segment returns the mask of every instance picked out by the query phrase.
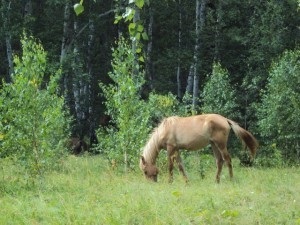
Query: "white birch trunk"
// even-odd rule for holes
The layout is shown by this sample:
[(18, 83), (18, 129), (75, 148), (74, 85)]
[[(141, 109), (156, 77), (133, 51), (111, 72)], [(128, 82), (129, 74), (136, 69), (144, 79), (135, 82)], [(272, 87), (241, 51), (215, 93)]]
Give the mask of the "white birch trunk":
[(65, 59), (66, 59), (67, 52), (70, 47), (71, 39), (71, 32), (72, 34), (71, 25), (71, 17), (70, 19), (71, 13), (71, 2), (68, 0), (67, 0), (65, 5), (64, 16), (63, 31), (62, 44), (61, 48), (60, 61), (61, 65), (63, 64)]
[(203, 29), (205, 18), (205, 14), (206, 0), (196, 0), (196, 39), (194, 55), (194, 70), (193, 91), (193, 95), (192, 108), (193, 112), (195, 112), (198, 104), (199, 98), (199, 70), (201, 67), (201, 62), (200, 55), (201, 57), (200, 51), (202, 51), (203, 43), (201, 43), (201, 34)]
[(214, 57), (214, 61), (217, 62), (220, 60), (220, 32), (222, 24), (223, 12), (223, 3), (222, 1), (218, 1), (217, 3), (216, 10), (216, 19), (215, 36), (215, 42)]
[(153, 13), (151, 5), (149, 7), (149, 16), (148, 33), (148, 37), (149, 39), (147, 45), (147, 49), (146, 56), (147, 54), (146, 63), (146, 73), (148, 77), (149, 81), (149, 86), (152, 91), (153, 89), (153, 76), (152, 71), (153, 73), (152, 66), (152, 60), (151, 56), (152, 50), (152, 42), (153, 24)]
[(193, 84), (194, 70), (194, 64), (193, 64), (190, 66), (189, 73), (187, 80), (186, 93), (186, 94), (191, 95), (192, 95), (193, 88)]
[(14, 70), (13, 58), (11, 42), (11, 34), (9, 22), (10, 18), (11, 2), (11, 1), (6, 2), (5, 0), (2, 0), (2, 14), (3, 26), (5, 34), (5, 40), (7, 57), (8, 65), (9, 70), (8, 71), (7, 81), (11, 81), (11, 75), (13, 74)]
[(94, 22), (92, 18), (89, 18), (89, 26), (88, 47), (87, 67), (88, 73), (88, 82), (86, 82), (87, 93), (86, 97), (87, 97), (88, 110), (89, 130), (90, 144), (94, 143), (96, 140), (95, 127), (96, 120), (95, 122), (94, 107), (93, 101), (94, 97), (93, 86), (92, 84), (97, 83), (97, 82), (93, 75), (92, 62), (92, 51), (94, 44), (94, 35), (95, 31)]
[[(177, 70), (176, 74), (177, 84), (177, 95), (180, 100), (182, 97), (181, 77), (181, 60), (179, 55), (177, 61)], [(179, 51), (181, 51), (182, 33), (182, 15), (181, 4), (181, 0), (179, 0), (178, 4), (179, 14), (179, 22), (178, 39), (178, 47)]]
[[(134, 37), (132, 41), (132, 50), (134, 55), (133, 70), (133, 76), (137, 76), (139, 71), (138, 70), (138, 56), (136, 52), (138, 46), (137, 46), (139, 41)], [(140, 9), (137, 7), (133, 8), (135, 9), (135, 14), (133, 19), (133, 23), (134, 23), (138, 24), (137, 23), (140, 19)]]
[[(85, 118), (85, 113), (82, 106), (83, 102), (83, 96), (85, 96), (86, 92), (85, 86), (82, 78), (81, 77), (81, 72), (82, 72), (79, 68), (81, 64), (80, 58), (79, 55), (78, 44), (76, 40), (75, 40), (73, 46), (74, 44), (73, 53), (73, 60), (74, 60), (72, 64), (73, 66), (73, 72), (75, 79), (73, 79), (73, 92), (75, 107), (76, 114), (77, 120), (80, 126), (81, 127), (82, 127), (82, 123), (81, 123), (86, 117)], [(74, 24), (74, 29), (75, 35), (78, 31), (78, 23), (75, 19)]]

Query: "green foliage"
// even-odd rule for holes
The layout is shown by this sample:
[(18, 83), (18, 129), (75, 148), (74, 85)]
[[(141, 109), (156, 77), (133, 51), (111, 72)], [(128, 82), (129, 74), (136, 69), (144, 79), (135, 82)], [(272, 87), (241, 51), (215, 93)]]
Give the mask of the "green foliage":
[(25, 167), (27, 172), (33, 177), (42, 175), (45, 171), (53, 166), (63, 155), (64, 149), (63, 144), (68, 132), (68, 120), (63, 109), (64, 102), (62, 98), (58, 97), (55, 92), (57, 86), (55, 81), (59, 73), (51, 77), (47, 89), (42, 88), (43, 84), (43, 79), (47, 63), (46, 54), (40, 44), (36, 43), (32, 37), (27, 37), (25, 34), (21, 41), (23, 52), (21, 57), (16, 56), (14, 59), (15, 65), (15, 72), (12, 83), (5, 83), (0, 94), (0, 132), (1, 136), (0, 145), (0, 157), (10, 157), (15, 159), (22, 163)]
[(175, 115), (178, 110), (179, 104), (178, 100), (177, 100), (175, 95), (168, 93), (168, 95), (159, 95), (161, 94), (150, 93), (148, 103), (148, 107), (150, 108), (151, 112), (151, 117), (156, 121), (160, 121), (165, 117), (172, 116), (170, 115)]
[[(299, 161), (300, 153), (299, 141), (300, 135), (300, 75), (300, 67), (299, 65), (300, 53), (299, 49), (292, 51), (286, 51), (279, 60), (273, 63), (269, 74), (268, 83), (266, 89), (262, 94), (262, 102), (258, 107), (258, 117), (259, 121), (258, 123), (261, 136), (264, 138), (264, 143), (266, 146), (275, 145), (279, 149), (284, 157), (292, 161)], [(266, 151), (261, 153), (270, 156), (270, 152)]]
[[(111, 162), (125, 165), (125, 170), (129, 167), (135, 166), (140, 153), (140, 149), (145, 143), (149, 133), (152, 128), (150, 123), (160, 121), (163, 117), (172, 115), (175, 110), (178, 103), (175, 96), (171, 94), (165, 96), (151, 93), (148, 101), (144, 101), (140, 97), (141, 88), (144, 83), (144, 72), (139, 68), (138, 64), (134, 64), (134, 55), (131, 48), (127, 43), (123, 38), (117, 43), (118, 47), (113, 49), (113, 58), (112, 63), (113, 71), (108, 74), (114, 83), (109, 85), (100, 84), (106, 99), (107, 114), (111, 116), (115, 125), (107, 128), (100, 128), (98, 133), (100, 142), (99, 146), (97, 147), (98, 151), (106, 153)], [(137, 70), (140, 71), (137, 75), (133, 75), (134, 65), (138, 66)]]
[[(112, 127), (106, 130), (107, 134), (100, 132), (99, 140), (103, 140), (100, 143), (99, 149), (105, 152), (111, 160), (115, 160), (119, 163), (124, 163), (126, 169), (136, 163), (137, 158), (139, 155), (139, 151), (149, 131), (149, 125), (150, 111), (145, 102), (139, 98), (139, 93), (144, 82), (144, 76), (143, 72), (139, 72), (137, 75), (133, 76), (134, 65), (138, 66), (138, 64), (134, 64), (134, 55), (130, 47), (123, 38), (117, 43), (118, 47), (113, 49), (113, 58), (112, 63), (113, 71), (109, 73), (110, 78), (112, 79), (114, 83), (109, 85), (100, 84), (106, 99), (106, 103), (107, 112), (112, 118), (115, 127)], [(140, 71), (140, 67), (135, 69)]]
[(280, 168), (284, 166), (284, 160), (282, 155), (282, 151), (275, 145), (277, 144), (271, 144), (273, 145), (263, 146), (261, 147), (260, 152), (263, 153), (259, 155), (255, 161), (255, 164), (261, 167), (275, 167)]
[(81, 12), (82, 14), (84, 10), (83, 1), (84, 0), (81, 0), (80, 3), (76, 3), (73, 7), (75, 12), (77, 16), (81, 14)]
[(148, 40), (148, 36), (144, 28), (142, 20), (136, 20), (134, 19), (137, 13), (138, 14), (137, 10), (141, 10), (144, 7), (145, 3), (149, 5), (149, 1), (139, 0), (130, 0), (128, 6), (127, 4), (126, 11), (121, 15), (117, 15), (116, 14), (114, 23), (116, 24), (120, 22), (119, 21), (123, 19), (125, 22), (129, 22), (128, 29), (130, 37), (134, 40), (140, 41), (142, 37), (143, 40)]
[(213, 63), (213, 70), (211, 75), (209, 79), (205, 85), (202, 94), (202, 99), (203, 103), (202, 110), (203, 113), (217, 113), (230, 118), (238, 118), (239, 114), (237, 110), (238, 106), (236, 102), (236, 94), (234, 89), (230, 82), (229, 78), (229, 74), (227, 70), (221, 67), (220, 63)]

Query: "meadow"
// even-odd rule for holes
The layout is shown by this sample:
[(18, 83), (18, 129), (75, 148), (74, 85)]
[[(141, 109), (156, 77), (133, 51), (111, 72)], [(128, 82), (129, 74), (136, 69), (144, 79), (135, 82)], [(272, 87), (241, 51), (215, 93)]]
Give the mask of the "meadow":
[(100, 156), (69, 156), (62, 164), (60, 169), (45, 175), (43, 179), (35, 185), (28, 184), (28, 178), (20, 171), (20, 167), (13, 165), (7, 160), (0, 160), (0, 224), (117, 224), (158, 224), (288, 224), (300, 224), (300, 167), (278, 168), (251, 168), (241, 167), (236, 159), (234, 162), (234, 181), (229, 180), (227, 168), (223, 169), (220, 185), (214, 182), (215, 173), (214, 159), (210, 156), (205, 159), (205, 176), (201, 178), (198, 163), (187, 162), (187, 170), (190, 180), (189, 184), (185, 184), (181, 176), (176, 169), (174, 176), (174, 181), (171, 185), (167, 181), (167, 172), (165, 168), (161, 168), (158, 183), (152, 183), (144, 179), (140, 170), (123, 173), (121, 168), (111, 168), (110, 164)]

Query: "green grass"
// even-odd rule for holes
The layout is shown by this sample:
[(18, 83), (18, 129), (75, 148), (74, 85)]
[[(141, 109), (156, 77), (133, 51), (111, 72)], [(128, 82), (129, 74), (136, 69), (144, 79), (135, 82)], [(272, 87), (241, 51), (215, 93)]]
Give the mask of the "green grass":
[(34, 187), (27, 184), (26, 179), (16, 167), (5, 161), (1, 161), (0, 172), (0, 224), (150, 224), (265, 224), (300, 224), (300, 168), (265, 169), (251, 168), (242, 168), (234, 160), (234, 180), (229, 182), (227, 167), (223, 171), (220, 184), (214, 183), (215, 169), (213, 165), (214, 159), (210, 158), (211, 162), (205, 169), (205, 178), (201, 180), (197, 167), (198, 163), (188, 163), (188, 170), (190, 182), (187, 186), (176, 170), (173, 184), (167, 183), (167, 172), (162, 168), (158, 183), (151, 183), (145, 180), (140, 171), (125, 174), (119, 171), (112, 170), (101, 156), (93, 156), (76, 157), (70, 156), (63, 164), (61, 171), (48, 174), (43, 181)]

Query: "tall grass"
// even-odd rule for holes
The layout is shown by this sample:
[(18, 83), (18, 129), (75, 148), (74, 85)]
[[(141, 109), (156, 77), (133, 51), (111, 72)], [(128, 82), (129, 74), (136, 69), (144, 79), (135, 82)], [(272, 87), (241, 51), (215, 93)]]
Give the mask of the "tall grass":
[(300, 168), (267, 169), (243, 168), (239, 167), (238, 162), (234, 161), (234, 181), (229, 181), (227, 168), (224, 168), (220, 185), (214, 182), (215, 171), (213, 158), (205, 158), (211, 162), (207, 164), (204, 180), (200, 177), (197, 161), (189, 160), (187, 164), (190, 182), (187, 186), (180, 175), (175, 172), (175, 178), (172, 184), (167, 183), (167, 172), (162, 168), (158, 183), (151, 183), (145, 180), (140, 171), (133, 172), (126, 174), (112, 169), (101, 156), (93, 156), (76, 157), (70, 156), (63, 164), (61, 170), (47, 175), (37, 186), (30, 186), (20, 171), (19, 167), (3, 160), (1, 161), (0, 194), (0, 224), (152, 224), (300, 224)]

